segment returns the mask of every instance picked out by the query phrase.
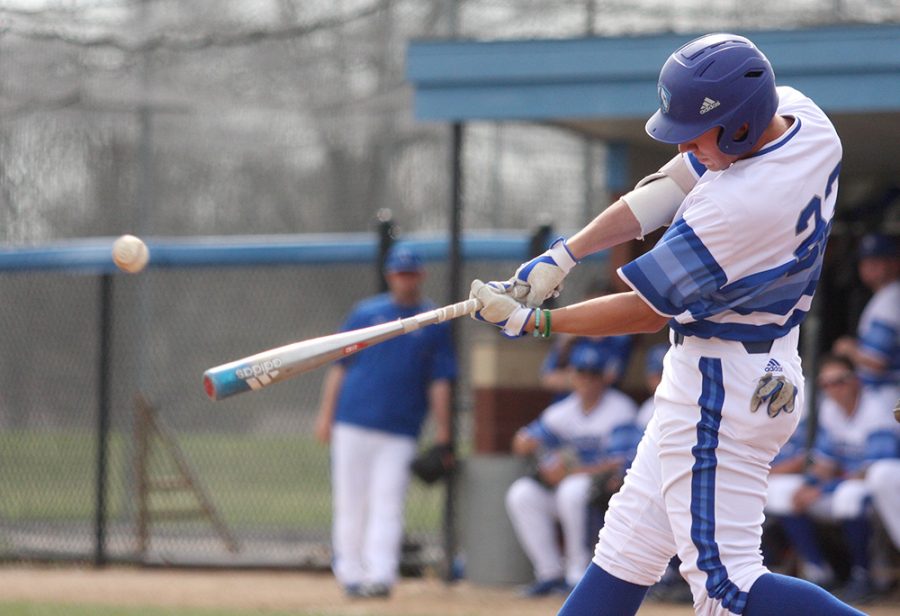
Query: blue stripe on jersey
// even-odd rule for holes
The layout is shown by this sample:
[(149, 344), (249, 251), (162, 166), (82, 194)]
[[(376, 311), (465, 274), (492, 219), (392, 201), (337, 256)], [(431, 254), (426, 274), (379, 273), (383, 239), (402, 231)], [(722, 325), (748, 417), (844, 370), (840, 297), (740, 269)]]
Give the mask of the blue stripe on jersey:
[(880, 358), (887, 359), (891, 359), (893, 355), (897, 353), (897, 346), (900, 336), (892, 324), (874, 319), (863, 334), (859, 341), (861, 348), (867, 352)]
[(539, 418), (526, 426), (525, 431), (528, 435), (537, 440), (545, 447), (551, 449), (560, 447), (564, 441), (560, 437), (549, 429), (543, 421)]
[(697, 175), (700, 176), (707, 172), (707, 168), (701, 163), (699, 161), (693, 153), (689, 153), (687, 157), (692, 167)]
[[(809, 267), (799, 267), (796, 260), (745, 277), (726, 284), (726, 275), (713, 256), (683, 217), (675, 222), (652, 250), (622, 268), (623, 275), (658, 312), (673, 316), (689, 311), (695, 322), (682, 324), (671, 321), (670, 326), (680, 333), (706, 338), (714, 337), (732, 340), (747, 341), (771, 340), (783, 336), (804, 319), (807, 312), (796, 307), (801, 298), (814, 293), (821, 270), (821, 257)], [(716, 323), (705, 320), (712, 316), (730, 310), (742, 316), (761, 312), (788, 318), (782, 326), (772, 323), (757, 325), (742, 323)]]
[(725, 273), (685, 220), (681, 218), (670, 227), (652, 250), (622, 268), (623, 273), (659, 312), (674, 316), (688, 309), (693, 314), (706, 313), (709, 302), (704, 298), (721, 288), (727, 280)]
[(860, 350), (866, 354), (887, 362), (886, 370), (879, 372), (875, 372), (861, 365), (858, 373), (865, 384), (877, 386), (895, 383), (900, 379), (900, 333), (892, 324), (878, 320), (873, 320), (862, 333), (859, 339)]
[(715, 537), (715, 495), (718, 436), (724, 399), (723, 373), (721, 359), (701, 357), (699, 363), (702, 380), (701, 394), (698, 402), (700, 406), (700, 419), (697, 424), (697, 444), (691, 449), (695, 461), (692, 468), (691, 491), (691, 539), (698, 551), (697, 564), (699, 569), (707, 575), (705, 586), (710, 597), (721, 601), (723, 607), (736, 614), (742, 614), (747, 600), (747, 592), (742, 591), (729, 579), (727, 570), (721, 560)]

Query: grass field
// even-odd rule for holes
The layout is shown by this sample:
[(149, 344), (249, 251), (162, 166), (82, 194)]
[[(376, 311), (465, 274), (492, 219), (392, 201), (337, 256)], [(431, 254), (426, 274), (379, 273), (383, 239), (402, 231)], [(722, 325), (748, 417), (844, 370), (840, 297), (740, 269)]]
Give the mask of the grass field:
[[(245, 435), (180, 433), (176, 438), (195, 472), (227, 523), (236, 527), (316, 528), (327, 529), (330, 524), (330, 489), (328, 449), (305, 434), (275, 435)], [(22, 430), (0, 433), (0, 507), (0, 516), (9, 521), (18, 520), (56, 522), (91, 520), (94, 514), (96, 440), (92, 433), (81, 433)], [(109, 441), (108, 512), (112, 520), (131, 511), (134, 454), (130, 435), (113, 432)], [(407, 527), (415, 532), (440, 528), (441, 495), (439, 490), (414, 485), (410, 492), (407, 510)], [(156, 446), (150, 466), (155, 475), (170, 473), (174, 468), (161, 447)], [(157, 498), (152, 503), (176, 505), (190, 495)]]

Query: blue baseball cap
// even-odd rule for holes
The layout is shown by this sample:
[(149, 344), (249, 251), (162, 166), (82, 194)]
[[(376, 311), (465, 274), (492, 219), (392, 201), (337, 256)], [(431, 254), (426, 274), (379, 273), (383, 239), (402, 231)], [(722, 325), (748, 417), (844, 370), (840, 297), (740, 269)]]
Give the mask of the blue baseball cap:
[(385, 261), (384, 270), (389, 273), (417, 273), (423, 271), (423, 266), (421, 258), (418, 254), (409, 248), (401, 245), (395, 245), (389, 252)]
[(663, 362), (665, 354), (669, 351), (669, 344), (662, 343), (660, 344), (654, 345), (648, 349), (645, 361), (645, 370), (648, 375), (653, 374), (661, 374), (663, 371)]
[(619, 370), (619, 358), (600, 340), (581, 340), (576, 343), (571, 351), (569, 365), (579, 371), (597, 373), (602, 373), (609, 369)]
[(868, 234), (861, 239), (859, 247), (859, 258), (887, 258), (900, 256), (896, 239), (890, 236), (881, 234)]

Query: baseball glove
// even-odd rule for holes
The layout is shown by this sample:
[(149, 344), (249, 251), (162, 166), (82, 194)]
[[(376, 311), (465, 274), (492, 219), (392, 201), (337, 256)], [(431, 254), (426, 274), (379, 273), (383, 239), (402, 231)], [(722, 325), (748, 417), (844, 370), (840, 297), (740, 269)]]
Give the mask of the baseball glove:
[(450, 475), (457, 463), (451, 446), (444, 444), (442, 445), (433, 445), (416, 456), (411, 463), (411, 472), (418, 478), (427, 484), (431, 484)]

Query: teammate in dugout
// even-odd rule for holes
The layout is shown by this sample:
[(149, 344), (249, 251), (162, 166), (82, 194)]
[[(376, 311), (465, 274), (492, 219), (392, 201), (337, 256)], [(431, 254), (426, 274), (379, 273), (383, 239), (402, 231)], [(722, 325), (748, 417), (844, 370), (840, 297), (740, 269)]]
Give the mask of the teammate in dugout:
[[(698, 614), (803, 615), (860, 614), (813, 583), (769, 572), (762, 563), (760, 540), (769, 464), (793, 432), (802, 414), (803, 378), (798, 351), (798, 327), (808, 311), (819, 276), (835, 205), (842, 150), (838, 135), (822, 110), (796, 89), (776, 86), (771, 64), (749, 39), (731, 34), (714, 34), (695, 39), (675, 51), (663, 65), (658, 82), (659, 108), (645, 126), (651, 138), (678, 146), (679, 154), (567, 240), (559, 239), (544, 254), (520, 266), (508, 282), (472, 282), (471, 294), (484, 304), (472, 317), (498, 326), (507, 337), (558, 332), (603, 336), (653, 332), (669, 325), (672, 346), (665, 358), (662, 382), (654, 395), (656, 407), (622, 489), (612, 498), (591, 565), (560, 611), (565, 616), (594, 614), (635, 615), (649, 587), (660, 579), (671, 557), (677, 553)], [(554, 293), (567, 273), (586, 255), (646, 234), (664, 224), (669, 228), (655, 247), (618, 271), (633, 291), (609, 295), (549, 311), (536, 308)]]
[[(520, 543), (534, 568), (535, 582), (522, 594), (533, 597), (569, 592), (580, 579), (590, 561), (589, 538), (589, 500), (594, 477), (618, 478), (631, 460), (640, 437), (640, 431), (635, 424), (636, 404), (625, 394), (611, 387), (617, 373), (608, 369), (618, 358), (611, 354), (602, 340), (581, 339), (571, 347), (568, 367), (573, 393), (545, 408), (539, 418), (518, 430), (513, 439), (512, 450), (518, 456), (537, 456), (538, 467), (534, 475), (520, 478), (511, 485), (506, 495), (506, 509)], [(557, 521), (561, 525), (564, 549), (560, 551), (556, 530)]]
[[(448, 324), (435, 324), (364, 350), (333, 365), (324, 380), (315, 436), (322, 442), (330, 442), (333, 495), (333, 570), (349, 597), (388, 597), (396, 580), (402, 543), (405, 495), (410, 479), (410, 465), (416, 454), (417, 440), (429, 408), (433, 419), (435, 444), (450, 444), (451, 381), (456, 377), (457, 367)], [(421, 295), (425, 273), (419, 255), (399, 244), (389, 253), (384, 269), (390, 292), (364, 300), (356, 306), (343, 324), (343, 332), (408, 317), (436, 307)]]
[[(814, 520), (839, 522), (849, 555), (850, 580), (835, 593), (849, 602), (859, 603), (875, 598), (879, 590), (870, 575), (870, 518), (867, 503), (882, 490), (896, 492), (898, 483), (868, 486), (866, 480), (869, 471), (876, 471), (885, 463), (896, 461), (900, 447), (900, 427), (888, 412), (893, 402), (893, 395), (883, 388), (864, 387), (855, 372), (853, 363), (845, 356), (833, 355), (822, 358), (817, 382), (824, 394), (819, 410), (817, 442), (813, 452), (813, 465), (799, 473), (780, 474), (770, 482), (766, 510), (767, 515), (778, 517), (789, 539), (802, 556), (803, 577), (824, 586), (831, 586), (836, 580), (815, 531)], [(886, 512), (889, 520), (896, 517), (895, 512)]]
[(891, 389), (895, 398), (900, 397), (900, 245), (895, 238), (880, 234), (870, 234), (863, 237), (860, 243), (858, 269), (860, 279), (873, 293), (862, 314), (858, 326), (857, 337), (847, 336), (839, 338), (834, 344), (833, 353), (849, 356), (857, 366), (865, 385)]

